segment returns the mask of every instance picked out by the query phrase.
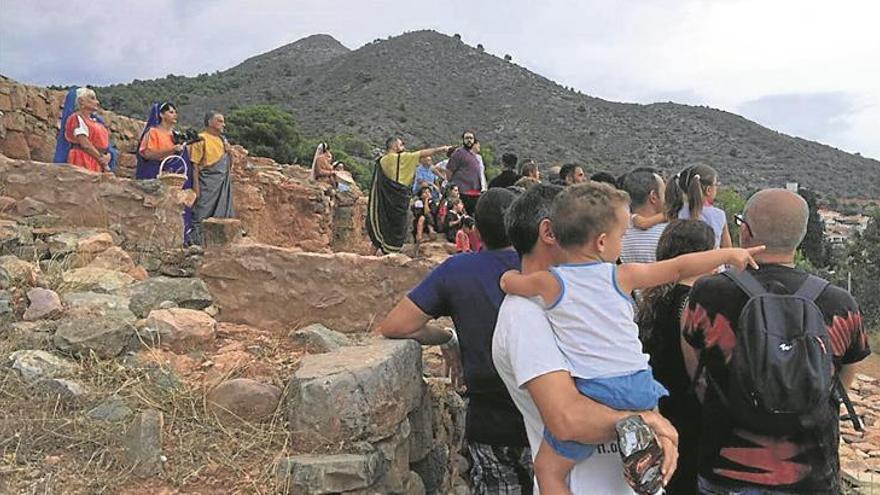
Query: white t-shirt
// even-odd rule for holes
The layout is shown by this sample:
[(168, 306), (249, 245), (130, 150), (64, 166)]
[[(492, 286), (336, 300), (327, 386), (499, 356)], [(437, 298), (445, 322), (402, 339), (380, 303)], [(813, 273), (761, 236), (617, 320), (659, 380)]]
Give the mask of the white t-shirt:
[[(553, 332), (542, 308), (537, 302), (522, 297), (507, 295), (500, 308), (493, 338), (492, 351), (494, 365), (517, 407), (522, 413), (533, 458), (537, 454), (543, 438), (544, 425), (537, 407), (525, 387), (526, 383), (547, 373), (562, 370), (568, 371), (569, 367), (557, 345)], [(574, 466), (569, 478), (569, 486), (573, 494), (617, 495), (634, 493), (623, 478), (623, 469), (615, 441), (599, 445), (592, 456)], [(538, 493), (537, 483), (534, 492)]]

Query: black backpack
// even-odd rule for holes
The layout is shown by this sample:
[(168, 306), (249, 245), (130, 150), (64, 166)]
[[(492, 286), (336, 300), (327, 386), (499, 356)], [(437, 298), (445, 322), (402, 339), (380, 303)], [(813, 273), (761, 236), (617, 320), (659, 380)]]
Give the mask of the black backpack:
[[(856, 430), (861, 431), (861, 426), (834, 368), (831, 345), (823, 314), (814, 301), (829, 283), (811, 274), (794, 294), (774, 294), (769, 292), (747, 271), (736, 274), (729, 271), (722, 273), (748, 295), (749, 299), (740, 313), (736, 333), (736, 343), (728, 366), (729, 379), (724, 391), (706, 370), (707, 380), (735, 422), (751, 432), (780, 436), (827, 427), (830, 421), (837, 421), (838, 400), (843, 400)], [(705, 367), (706, 349), (701, 353), (694, 383), (698, 380)]]

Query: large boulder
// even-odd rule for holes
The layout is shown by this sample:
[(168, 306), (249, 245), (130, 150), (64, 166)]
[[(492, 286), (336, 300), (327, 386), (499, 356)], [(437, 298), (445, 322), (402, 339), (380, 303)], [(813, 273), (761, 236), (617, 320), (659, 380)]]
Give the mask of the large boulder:
[(276, 386), (262, 383), (246, 378), (228, 380), (215, 387), (208, 393), (207, 400), (208, 406), (222, 422), (227, 423), (239, 421), (261, 421), (271, 416), (277, 408), (281, 395), (281, 390)]
[(101, 252), (92, 260), (88, 266), (94, 268), (98, 268), (117, 271), (127, 273), (134, 269), (135, 265), (129, 254), (119, 247), (113, 246)]
[(176, 278), (159, 276), (150, 278), (131, 287), (129, 309), (140, 318), (146, 317), (152, 309), (156, 309), (165, 301), (173, 301), (178, 307), (192, 309), (203, 309), (213, 304), (213, 298), (204, 282), (196, 278)]
[(62, 351), (72, 354), (85, 355), (92, 351), (100, 358), (112, 358), (135, 345), (137, 333), (132, 323), (112, 316), (73, 318), (62, 320), (59, 324), (53, 339), (54, 346)]
[(325, 254), (301, 252), (285, 248), (240, 242), (221, 249), (208, 250), (198, 274), (206, 283), (222, 309), (222, 320), (281, 332), (289, 329), (291, 322), (297, 322), (298, 326), (320, 323), (342, 333), (365, 332), (372, 321), (378, 321), (411, 289), (428, 273), (432, 264), (402, 256), (373, 257), (344, 253)]
[(161, 346), (179, 353), (184, 353), (209, 346), (214, 340), (216, 332), (216, 321), (205, 312), (182, 308), (152, 310), (147, 317), (146, 326), (156, 331)]
[(421, 403), (424, 388), (420, 347), (415, 341), (375, 339), (362, 346), (345, 347), (331, 353), (310, 355), (303, 358), (289, 385), (288, 416), (294, 448), (302, 450), (360, 441), (376, 441), (393, 435), (409, 413)]
[(130, 301), (128, 297), (115, 294), (106, 294), (91, 292), (69, 292), (62, 295), (62, 299), (68, 308), (66, 313), (73, 317), (98, 316), (111, 316), (126, 321), (134, 322), (137, 318), (129, 309), (129, 305)]

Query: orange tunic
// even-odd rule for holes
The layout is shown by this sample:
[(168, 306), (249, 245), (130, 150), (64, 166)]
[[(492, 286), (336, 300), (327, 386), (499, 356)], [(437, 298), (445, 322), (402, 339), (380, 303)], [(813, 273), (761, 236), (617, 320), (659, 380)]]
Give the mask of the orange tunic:
[(148, 132), (140, 144), (139, 152), (143, 155), (144, 151), (159, 151), (166, 150), (173, 147), (174, 145), (171, 132), (158, 126), (153, 126)]
[(86, 136), (91, 144), (101, 153), (106, 153), (109, 146), (109, 131), (105, 126), (88, 116), (83, 116), (79, 113), (75, 113), (68, 117), (65, 127), (65, 139), (73, 145), (68, 153), (67, 162), (75, 166), (83, 168), (93, 172), (102, 172), (101, 163), (77, 145), (77, 136)]

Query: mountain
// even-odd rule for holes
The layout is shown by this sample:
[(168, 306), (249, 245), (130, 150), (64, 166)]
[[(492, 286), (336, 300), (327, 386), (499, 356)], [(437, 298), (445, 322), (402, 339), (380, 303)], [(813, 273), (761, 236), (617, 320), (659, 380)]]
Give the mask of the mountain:
[(880, 198), (880, 162), (774, 131), (731, 113), (705, 107), (665, 103), (645, 105), (609, 102), (570, 90), (526, 69), (463, 43), (460, 39), (431, 31), (419, 31), (373, 42), (351, 51), (328, 35), (315, 35), (255, 57), (229, 70), (192, 77), (173, 76), (99, 88), (99, 96), (110, 110), (142, 118), (150, 101), (169, 99), (178, 102), (184, 123), (196, 124), (207, 109), (224, 111), (251, 104), (273, 104), (292, 112), (304, 134), (319, 137), (350, 133), (380, 146), (389, 135), (401, 135), (411, 150), (420, 145), (456, 144), (463, 129), (475, 129), (480, 140), (494, 149), (497, 157), (508, 150), (548, 166), (569, 162), (583, 163), (589, 172), (604, 170), (619, 174), (637, 166), (652, 166), (669, 172), (697, 162), (709, 163), (720, 171), (721, 182), (745, 192), (794, 180), (828, 197)]

